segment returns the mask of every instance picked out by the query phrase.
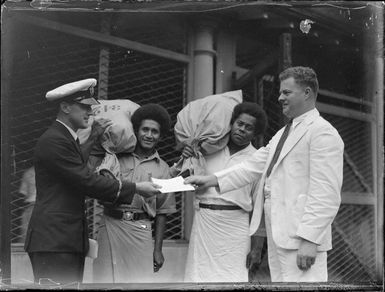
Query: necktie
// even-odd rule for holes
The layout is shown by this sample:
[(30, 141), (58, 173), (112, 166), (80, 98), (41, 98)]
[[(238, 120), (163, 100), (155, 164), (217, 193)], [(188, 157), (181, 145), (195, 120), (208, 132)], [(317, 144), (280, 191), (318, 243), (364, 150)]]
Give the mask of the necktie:
[(76, 140), (76, 142), (80, 148), (80, 141), (78, 137)]
[(270, 177), (269, 176), (271, 173), (272, 169), (277, 161), (281, 151), (283, 147), (283, 145), (288, 136), (290, 128), (292, 124), (292, 120), (290, 120), (288, 124), (287, 124), (281, 137), (279, 141), (275, 152), (272, 160), (267, 170), (267, 174), (266, 177)]

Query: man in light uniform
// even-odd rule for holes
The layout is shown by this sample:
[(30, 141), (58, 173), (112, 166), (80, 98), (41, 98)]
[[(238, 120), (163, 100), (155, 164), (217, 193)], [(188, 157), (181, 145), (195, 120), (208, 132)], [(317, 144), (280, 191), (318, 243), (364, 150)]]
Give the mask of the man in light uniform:
[[(174, 194), (169, 193), (165, 194), (159, 194), (155, 197), (145, 198), (136, 194), (130, 204), (104, 204), (104, 213), (98, 233), (99, 253), (94, 262), (94, 282), (109, 283), (156, 282), (154, 273), (160, 269), (164, 262), (162, 247), (167, 214), (176, 213), (175, 199)], [(118, 155), (121, 174), (121, 178), (135, 182), (136, 181), (150, 180), (151, 177), (164, 179), (170, 178), (168, 165), (159, 155), (156, 148), (161, 138), (170, 130), (170, 118), (165, 108), (156, 104), (145, 104), (135, 111), (131, 119), (137, 140), (136, 148), (133, 153), (122, 153)], [(151, 224), (153, 219), (155, 220), (155, 241), (153, 245)]]

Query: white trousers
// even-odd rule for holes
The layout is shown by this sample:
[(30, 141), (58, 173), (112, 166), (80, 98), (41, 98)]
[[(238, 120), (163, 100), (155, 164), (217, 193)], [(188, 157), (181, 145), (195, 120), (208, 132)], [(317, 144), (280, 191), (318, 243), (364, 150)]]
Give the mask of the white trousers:
[(316, 258), (315, 262), (308, 271), (303, 271), (298, 268), (296, 259), (298, 250), (284, 249), (276, 246), (272, 237), (271, 224), (271, 202), (269, 198), (265, 200), (264, 207), (266, 228), (268, 251), (268, 260), (271, 278), (271, 282), (326, 282), (328, 278), (327, 269), (327, 252), (318, 252)]

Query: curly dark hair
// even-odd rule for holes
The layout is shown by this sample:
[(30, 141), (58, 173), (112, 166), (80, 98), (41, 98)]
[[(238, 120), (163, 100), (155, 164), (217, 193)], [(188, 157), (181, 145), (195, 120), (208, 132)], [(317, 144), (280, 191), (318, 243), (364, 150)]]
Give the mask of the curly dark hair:
[(247, 114), (254, 117), (256, 120), (255, 131), (255, 135), (263, 134), (267, 126), (267, 116), (265, 112), (262, 108), (262, 107), (255, 103), (251, 102), (244, 102), (239, 104), (234, 107), (232, 116), (231, 121), (231, 126), (237, 118), (243, 113)]
[(142, 106), (135, 111), (131, 118), (131, 121), (133, 125), (134, 131), (137, 132), (140, 126), (142, 121), (147, 119), (155, 121), (159, 123), (161, 135), (163, 136), (169, 132), (171, 124), (171, 120), (169, 115), (166, 109), (162, 106), (154, 103), (150, 103)]

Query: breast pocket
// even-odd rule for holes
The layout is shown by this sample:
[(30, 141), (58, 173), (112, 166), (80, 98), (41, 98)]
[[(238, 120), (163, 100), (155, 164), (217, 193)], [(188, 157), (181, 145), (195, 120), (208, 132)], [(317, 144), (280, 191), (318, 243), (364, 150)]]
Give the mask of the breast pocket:
[(309, 172), (308, 163), (303, 159), (302, 159), (294, 157), (291, 160), (290, 158), (289, 167), (290, 175), (293, 177), (302, 177), (306, 176)]
[(135, 175), (134, 171), (134, 167), (130, 165), (126, 165), (122, 166), (122, 164), (120, 168), (121, 174), (121, 179), (125, 180), (134, 181), (135, 181), (135, 179), (134, 175)]

